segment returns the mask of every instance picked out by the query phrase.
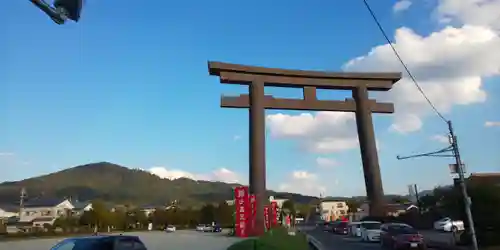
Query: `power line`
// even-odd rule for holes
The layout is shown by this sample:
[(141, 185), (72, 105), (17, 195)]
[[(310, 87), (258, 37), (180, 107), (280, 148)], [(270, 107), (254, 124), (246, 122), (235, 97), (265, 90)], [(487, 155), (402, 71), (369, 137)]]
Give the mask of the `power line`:
[(371, 15), (374, 21), (378, 27), (380, 31), (390, 46), (395, 55), (401, 64), (404, 68), (410, 78), (419, 91), (437, 115), (446, 123), (448, 122), (448, 121), (435, 106), (428, 97), (418, 83), (416, 79), (410, 71), (409, 69), (402, 59), (400, 55), (389, 38), (378, 19), (374, 12), (368, 3), (367, 0), (363, 0), (364, 4)]

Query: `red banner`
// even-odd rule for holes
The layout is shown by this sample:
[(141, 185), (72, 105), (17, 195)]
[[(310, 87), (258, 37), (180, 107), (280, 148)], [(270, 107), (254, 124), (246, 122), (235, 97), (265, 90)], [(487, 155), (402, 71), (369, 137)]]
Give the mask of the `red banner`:
[(270, 229), (270, 219), (269, 217), (270, 207), (269, 205), (265, 205), (264, 207), (264, 211), (265, 227), (268, 229)]
[(236, 213), (235, 230), (236, 236), (241, 237), (248, 237), (248, 232), (249, 228), (248, 224), (249, 220), (250, 210), (248, 187), (241, 186), (235, 188), (234, 193)]
[(271, 227), (275, 227), (278, 223), (278, 206), (276, 201), (272, 201), (271, 204)]
[(254, 194), (253, 194), (251, 195), (250, 196), (250, 205), (251, 209), (250, 210), (251, 212), (249, 220), (249, 233), (250, 235), (254, 235), (255, 229), (255, 225), (256, 211), (257, 213), (256, 206), (256, 198)]

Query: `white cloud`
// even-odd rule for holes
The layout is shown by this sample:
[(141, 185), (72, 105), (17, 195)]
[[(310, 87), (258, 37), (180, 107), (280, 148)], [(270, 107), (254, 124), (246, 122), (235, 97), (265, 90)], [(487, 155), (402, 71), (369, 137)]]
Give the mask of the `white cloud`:
[(241, 136), (239, 135), (234, 135), (233, 137), (233, 141), (237, 141), (241, 139)]
[(408, 0), (402, 0), (397, 2), (394, 4), (393, 9), (394, 12), (399, 12), (404, 11), (408, 9), (409, 9), (412, 4), (412, 2)]
[(322, 193), (325, 193), (327, 189), (326, 186), (321, 183), (317, 175), (303, 170), (296, 170), (289, 174), (287, 182), (281, 184), (278, 189), (283, 192), (287, 192), (298, 193), (307, 195), (318, 196)]
[(500, 0), (440, 0), (436, 10), (439, 20), (444, 23), (448, 23), (454, 21), (465, 24), (488, 27), (496, 30), (500, 30)]
[(485, 127), (500, 127), (500, 121), (488, 121), (484, 123)]
[(299, 115), (288, 115), (279, 113), (267, 116), (267, 123), (271, 136), (275, 138), (287, 138), (299, 140), (304, 148), (312, 152), (319, 153), (327, 153), (343, 151), (354, 148), (358, 146), (358, 141), (354, 114), (350, 113), (334, 112), (318, 112), (314, 115), (309, 113), (303, 113)]
[(431, 140), (446, 144), (449, 144), (449, 140), (448, 136), (442, 135), (435, 135), (431, 137)]
[(336, 166), (340, 165), (339, 164), (335, 159), (322, 157), (317, 157), (316, 160), (316, 165), (319, 167), (324, 168), (328, 168)]
[[(497, 76), (500, 72), (500, 37), (492, 30), (487, 27), (466, 25), (460, 28), (447, 27), (440, 31), (432, 33), (425, 37), (417, 34), (411, 29), (404, 27), (396, 31), (394, 45), (430, 99), (441, 112), (448, 113), (454, 105), (467, 105), (485, 102), (487, 93), (482, 89), (482, 77)], [(381, 94), (377, 97), (394, 102), (396, 111), (391, 129), (405, 133), (419, 130), (423, 124), (422, 118), (430, 115), (432, 111), (409, 79), (404, 78), (387, 94)], [(344, 69), (350, 71), (404, 71), (389, 45), (385, 44), (374, 48), (366, 55), (354, 59), (345, 64)]]
[(212, 173), (204, 174), (191, 173), (186, 171), (175, 169), (169, 169), (165, 167), (157, 166), (159, 167), (153, 167), (148, 170), (147, 171), (160, 177), (161, 178), (165, 178), (171, 180), (181, 178), (187, 178), (196, 180), (219, 181), (229, 183), (240, 183), (244, 182), (244, 181), (239, 174), (230, 170), (226, 168), (220, 168), (211, 172)]
[(14, 153), (10, 152), (0, 152), (0, 157), (10, 157), (16, 155)]

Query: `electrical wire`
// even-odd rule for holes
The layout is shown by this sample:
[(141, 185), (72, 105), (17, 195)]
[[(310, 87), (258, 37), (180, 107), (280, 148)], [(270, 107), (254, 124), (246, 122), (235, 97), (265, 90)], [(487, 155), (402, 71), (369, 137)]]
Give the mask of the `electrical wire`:
[(441, 113), (432, 102), (425, 93), (421, 87), (418, 83), (416, 79), (407, 66), (394, 46), (392, 42), (383, 28), (377, 17), (372, 9), (368, 3), (367, 0), (363, 0), (364, 4), (371, 15), (374, 21), (378, 27), (380, 31), (390, 46), (395, 55), (399, 61), (414, 84), (430, 106), (439, 117), (446, 123), (448, 123), (448, 121)]

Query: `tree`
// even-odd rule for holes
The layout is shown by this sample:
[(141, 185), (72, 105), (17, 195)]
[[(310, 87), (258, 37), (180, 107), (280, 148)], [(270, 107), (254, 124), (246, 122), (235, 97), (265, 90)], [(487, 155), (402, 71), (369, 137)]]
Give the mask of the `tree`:
[(349, 200), (347, 200), (348, 212), (351, 213), (356, 213), (360, 207), (361, 206), (360, 202), (357, 201), (353, 199)]
[(391, 202), (397, 204), (402, 204), (409, 203), (410, 201), (409, 199), (401, 196), (396, 196), (392, 198), (391, 197)]
[(284, 216), (290, 216), (291, 227), (292, 226), (296, 225), (295, 224), (296, 208), (294, 202), (291, 200), (287, 200), (283, 202), (282, 207), (282, 216), (279, 217), (284, 218)]
[(215, 210), (215, 220), (218, 224), (226, 226), (231, 225), (232, 225), (232, 214), (234, 210), (234, 207), (229, 206), (225, 201), (221, 201), (223, 202), (220, 202)]
[(205, 224), (209, 224), (215, 221), (215, 209), (213, 205), (209, 204), (203, 206), (200, 211), (200, 222)]

